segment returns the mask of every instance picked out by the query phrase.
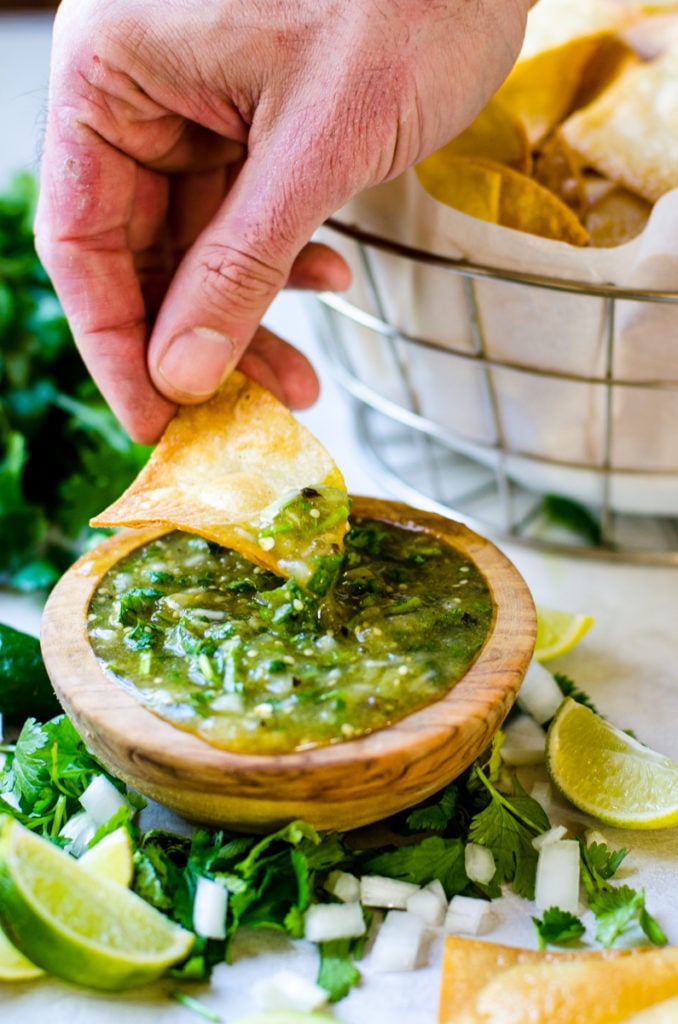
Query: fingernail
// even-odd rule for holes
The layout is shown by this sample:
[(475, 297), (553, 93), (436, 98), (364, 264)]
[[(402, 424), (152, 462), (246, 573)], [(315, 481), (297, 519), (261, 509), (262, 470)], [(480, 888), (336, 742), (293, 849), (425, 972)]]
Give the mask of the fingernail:
[(193, 397), (210, 396), (221, 383), (227, 373), (232, 367), (234, 359), (234, 345), (231, 339), (217, 331), (206, 327), (198, 326), (183, 331), (172, 338), (160, 359), (158, 366), (158, 373), (174, 391)]

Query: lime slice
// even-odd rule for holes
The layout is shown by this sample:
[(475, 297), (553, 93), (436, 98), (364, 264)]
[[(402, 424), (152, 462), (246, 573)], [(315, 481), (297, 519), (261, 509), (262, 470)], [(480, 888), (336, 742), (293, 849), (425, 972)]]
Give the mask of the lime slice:
[(144, 984), (161, 976), (168, 967), (187, 957), (194, 940), (193, 934), (179, 927), (135, 894), (115, 881), (88, 873), (71, 856), (8, 816), (0, 816), (0, 924), (16, 947), (34, 963), (52, 975), (77, 984), (114, 991)]
[(45, 973), (25, 957), (9, 940), (4, 932), (0, 929), (0, 981), (27, 981), (41, 976)]
[(546, 661), (566, 653), (576, 645), (593, 624), (593, 616), (561, 610), (537, 605), (537, 633), (534, 657), (539, 661)]
[(678, 763), (646, 747), (593, 712), (570, 698), (565, 698), (556, 714), (547, 733), (546, 750), (546, 766), (555, 785), (572, 804), (603, 822), (620, 827), (640, 829), (656, 829), (678, 825)]
[(132, 844), (130, 834), (126, 828), (121, 827), (105, 836), (94, 846), (87, 850), (78, 860), (80, 866), (93, 874), (111, 879), (122, 885), (129, 887), (132, 880), (134, 868)]

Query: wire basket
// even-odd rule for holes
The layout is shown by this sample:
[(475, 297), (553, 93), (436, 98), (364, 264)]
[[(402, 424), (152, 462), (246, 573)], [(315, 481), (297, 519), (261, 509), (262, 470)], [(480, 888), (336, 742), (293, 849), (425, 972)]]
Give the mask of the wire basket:
[[(622, 309), (630, 303), (678, 304), (678, 292), (634, 289), (515, 272), (444, 257), (384, 239), (331, 219), (323, 235), (347, 254), (360, 285), (360, 299), (324, 293), (313, 307), (318, 335), (334, 376), (354, 400), (356, 432), (378, 478), (395, 497), (448, 514), (487, 534), (545, 550), (643, 563), (678, 564), (678, 375), (625, 377), (615, 372), (616, 323)], [(577, 304), (596, 300), (600, 308), (600, 363), (594, 372), (550, 367), (489, 352), (476, 288), (483, 279), (516, 289), (537, 289), (569, 294)], [(392, 313), (393, 297), (387, 294), (382, 261), (385, 256), (424, 276), (431, 267), (461, 284), (468, 321), (460, 333), (453, 324), (444, 343), (406, 330)], [(668, 464), (657, 466), (641, 450), (630, 461), (620, 440), (619, 402), (632, 408), (641, 400), (643, 409), (658, 410), (657, 430), (670, 430), (675, 417)], [(507, 406), (505, 382), (516, 378), (538, 393), (562, 436), (575, 438), (575, 454), (534, 450), (541, 426), (527, 417), (516, 437), (516, 402)], [(451, 420), (445, 407), (446, 386), (453, 377), (473, 381), (461, 404), (474, 415), (482, 407), (485, 427), (473, 433)], [(438, 411), (426, 410), (421, 384), (413, 370), (429, 362), (427, 391), (438, 393)], [(580, 409), (579, 394), (595, 404), (595, 418)], [(581, 444), (582, 423), (596, 435)], [(565, 412), (560, 410), (557, 395), (569, 395)], [(456, 334), (464, 334), (466, 341), (457, 345)], [(678, 310), (675, 314), (678, 347)]]

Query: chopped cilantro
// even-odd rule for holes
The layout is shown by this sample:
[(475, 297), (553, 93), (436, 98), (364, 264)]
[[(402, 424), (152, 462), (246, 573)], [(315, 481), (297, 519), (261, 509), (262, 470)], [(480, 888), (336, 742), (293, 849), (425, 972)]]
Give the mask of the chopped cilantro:
[(532, 918), (537, 935), (540, 949), (545, 949), (547, 945), (563, 945), (577, 941), (585, 933), (585, 926), (579, 918), (568, 911), (564, 911), (556, 907), (545, 909), (542, 919)]
[(534, 837), (551, 827), (548, 818), (539, 803), (527, 795), (514, 777), (513, 782), (514, 793), (506, 796), (495, 788), (477, 764), (474, 773), (490, 793), (490, 799), (485, 808), (476, 814), (471, 820), (468, 837), (470, 841), (486, 847), (494, 854), (496, 870), (489, 895), (498, 895), (500, 886), (505, 882), (511, 882), (515, 892), (529, 899), (533, 898), (534, 892), (537, 852), (532, 844)]

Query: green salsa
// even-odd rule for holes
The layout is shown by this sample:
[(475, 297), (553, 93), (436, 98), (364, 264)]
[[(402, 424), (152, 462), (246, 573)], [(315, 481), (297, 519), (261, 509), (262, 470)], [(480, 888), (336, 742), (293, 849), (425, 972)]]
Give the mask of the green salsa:
[(217, 746), (247, 753), (284, 753), (349, 740), (384, 727), (441, 697), (464, 673), (483, 646), (493, 621), (494, 607), (488, 583), (471, 560), (433, 535), (374, 520), (352, 521), (343, 553), (317, 560), (315, 571), (302, 590), (294, 578), (286, 581), (225, 548), (184, 532), (170, 533), (138, 548), (107, 573), (91, 601), (88, 620), (90, 642), (103, 667), (126, 689), (159, 716)]

